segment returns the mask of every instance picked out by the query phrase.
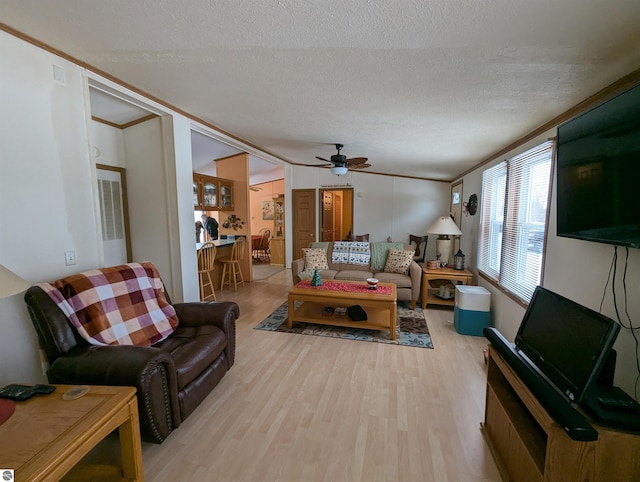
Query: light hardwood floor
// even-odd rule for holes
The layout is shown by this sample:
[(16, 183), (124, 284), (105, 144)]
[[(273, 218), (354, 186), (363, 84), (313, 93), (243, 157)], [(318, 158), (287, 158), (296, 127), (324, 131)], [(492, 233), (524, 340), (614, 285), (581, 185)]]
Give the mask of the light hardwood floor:
[(254, 330), (254, 326), (285, 301), (292, 277), (289, 269), (266, 280), (247, 284), (236, 293), (228, 289), (218, 292), (218, 300), (235, 300), (240, 306), (236, 363), (201, 406), (161, 445), (143, 444), (145, 479), (152, 481), (332, 481), (420, 481), (455, 482), (500, 481), (497, 469), (479, 427), (483, 419), (486, 373), (482, 351), (488, 345), (484, 338), (458, 335), (452, 326), (453, 312), (451, 308), (427, 309), (427, 320), (435, 350)]

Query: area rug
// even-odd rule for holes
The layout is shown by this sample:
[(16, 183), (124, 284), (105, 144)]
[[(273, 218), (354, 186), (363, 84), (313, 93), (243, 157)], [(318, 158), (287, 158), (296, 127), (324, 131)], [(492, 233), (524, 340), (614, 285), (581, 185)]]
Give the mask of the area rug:
[(321, 336), (338, 338), (361, 341), (365, 341), (434, 349), (422, 308), (418, 307), (414, 310), (399, 304), (397, 308), (397, 340), (390, 340), (388, 331), (382, 331), (331, 326), (294, 322), (292, 329), (287, 328), (288, 304), (283, 304), (253, 329), (298, 334)]

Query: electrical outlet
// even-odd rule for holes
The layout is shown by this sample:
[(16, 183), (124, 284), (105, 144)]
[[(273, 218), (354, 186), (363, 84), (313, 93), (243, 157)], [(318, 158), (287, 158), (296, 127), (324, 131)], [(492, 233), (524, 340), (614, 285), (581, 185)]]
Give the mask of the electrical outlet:
[(65, 262), (66, 266), (76, 265), (76, 256), (75, 251), (66, 251), (65, 254)]

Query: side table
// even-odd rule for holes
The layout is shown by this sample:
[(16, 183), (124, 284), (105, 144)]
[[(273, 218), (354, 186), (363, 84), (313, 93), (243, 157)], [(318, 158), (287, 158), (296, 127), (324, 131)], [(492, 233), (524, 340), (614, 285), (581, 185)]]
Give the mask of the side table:
[(423, 275), (421, 291), (421, 305), (424, 310), (428, 304), (434, 304), (454, 306), (454, 299), (443, 299), (435, 295), (436, 290), (432, 289), (429, 284), (430, 280), (449, 280), (456, 284), (460, 283), (470, 285), (472, 284), (473, 275), (468, 269), (458, 270), (448, 267), (442, 268), (430, 269), (425, 266), (423, 269)]
[[(39, 481), (60, 480), (67, 472), (72, 472), (74, 480), (113, 480), (113, 476), (130, 481), (144, 481), (136, 392), (135, 387), (92, 386), (87, 394), (74, 400), (63, 400), (63, 394), (72, 387), (68, 385), (56, 385), (56, 391), (48, 395), (37, 395), (25, 401), (17, 402), (13, 415), (0, 426), (0, 468), (15, 470), (15, 481)], [(115, 429), (119, 429), (119, 436), (121, 452), (121, 468), (102, 465), (88, 466), (76, 465), (88, 452)]]

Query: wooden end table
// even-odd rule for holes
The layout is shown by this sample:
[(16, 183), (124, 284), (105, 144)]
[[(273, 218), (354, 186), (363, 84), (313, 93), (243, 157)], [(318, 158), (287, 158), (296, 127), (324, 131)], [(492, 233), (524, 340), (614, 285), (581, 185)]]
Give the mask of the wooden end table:
[[(382, 294), (374, 290), (359, 293), (294, 286), (290, 291), (288, 297), (288, 315), (287, 326), (292, 329), (293, 321), (356, 328), (379, 330), (389, 330), (391, 341), (396, 339), (397, 298), (396, 283), (378, 283), (379, 287), (386, 286), (391, 287), (391, 294)], [(367, 321), (351, 321), (348, 317), (324, 316), (323, 309), (328, 306), (335, 307), (348, 307), (356, 304), (361, 305), (367, 314)], [(352, 281), (336, 281), (336, 283), (347, 284), (367, 284), (362, 282)], [(303, 303), (295, 310), (295, 301)], [(331, 283), (330, 279), (323, 282)]]
[[(131, 481), (144, 481), (136, 391), (135, 387), (92, 386), (87, 394), (74, 400), (63, 400), (63, 394), (70, 389), (70, 385), (56, 385), (56, 391), (48, 395), (37, 395), (25, 401), (16, 402), (15, 413), (0, 426), (0, 468), (15, 470), (15, 481), (31, 481), (58, 480), (71, 471), (76, 480), (99, 480), (114, 476)], [(73, 468), (86, 454), (115, 429), (119, 429), (122, 467), (99, 465), (93, 466), (81, 464)]]
[(421, 292), (421, 305), (424, 310), (428, 304), (434, 304), (454, 306), (454, 298), (448, 299), (439, 298), (435, 294), (436, 290), (430, 288), (429, 280), (450, 280), (456, 284), (460, 283), (468, 285), (472, 285), (473, 274), (467, 269), (461, 270), (457, 270), (449, 267), (432, 269), (423, 266), (423, 274)]

